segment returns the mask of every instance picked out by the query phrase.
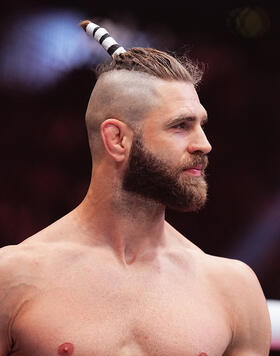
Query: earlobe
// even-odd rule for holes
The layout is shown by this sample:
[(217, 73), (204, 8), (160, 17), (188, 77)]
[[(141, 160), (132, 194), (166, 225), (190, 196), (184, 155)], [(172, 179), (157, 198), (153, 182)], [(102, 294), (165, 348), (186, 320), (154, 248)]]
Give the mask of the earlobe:
[(102, 139), (104, 144), (104, 146), (107, 152), (114, 160), (118, 162), (122, 162), (125, 158), (126, 150), (125, 127), (126, 125), (122, 122), (116, 119), (108, 119), (103, 122), (100, 127)]

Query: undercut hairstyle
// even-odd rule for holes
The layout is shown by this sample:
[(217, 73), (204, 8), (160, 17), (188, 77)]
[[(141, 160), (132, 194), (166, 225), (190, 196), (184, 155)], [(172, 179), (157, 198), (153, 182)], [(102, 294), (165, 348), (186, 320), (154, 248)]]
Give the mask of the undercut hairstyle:
[(123, 70), (143, 72), (160, 79), (167, 80), (187, 81), (192, 83), (196, 87), (197, 87), (202, 78), (203, 72), (202, 66), (195, 63), (188, 57), (184, 56), (177, 58), (165, 52), (150, 48), (135, 47), (117, 55), (109, 63), (104, 63), (98, 66), (96, 72), (98, 78), (104, 73), (114, 70)]
[(98, 159), (102, 157), (104, 152), (104, 147), (100, 132), (100, 126), (102, 122), (111, 117), (117, 118), (126, 123), (135, 132), (140, 132), (142, 120), (147, 114), (157, 103), (157, 93), (153, 84), (157, 79), (169, 81), (180, 81), (191, 83), (196, 87), (202, 77), (203, 72), (199, 65), (195, 64), (187, 57), (182, 57), (180, 60), (167, 53), (151, 48), (131, 48), (125, 52), (116, 55), (109, 62), (99, 65), (96, 70), (97, 81), (93, 90), (89, 103), (86, 115), (86, 123), (92, 156)]

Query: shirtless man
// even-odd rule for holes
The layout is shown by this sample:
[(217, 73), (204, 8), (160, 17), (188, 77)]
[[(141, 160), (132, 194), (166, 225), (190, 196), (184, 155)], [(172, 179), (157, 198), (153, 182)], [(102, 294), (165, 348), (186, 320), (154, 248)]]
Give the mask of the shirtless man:
[(94, 356), (261, 356), (268, 355), (270, 344), (270, 323), (265, 299), (255, 274), (242, 262), (208, 255), (183, 236), (165, 221), (165, 206), (185, 212), (195, 211), (204, 205), (206, 198), (205, 168), (211, 147), (202, 128), (206, 120), (206, 112), (199, 100), (195, 87), (197, 78), (190, 62), (184, 66), (165, 53), (150, 49), (131, 49), (103, 67), (91, 96), (86, 115), (86, 121), (93, 162), (92, 177), (88, 192), (81, 204), (71, 212), (43, 230), (16, 246), (3, 247), (0, 257), (0, 356), (53, 356), (57, 355)]

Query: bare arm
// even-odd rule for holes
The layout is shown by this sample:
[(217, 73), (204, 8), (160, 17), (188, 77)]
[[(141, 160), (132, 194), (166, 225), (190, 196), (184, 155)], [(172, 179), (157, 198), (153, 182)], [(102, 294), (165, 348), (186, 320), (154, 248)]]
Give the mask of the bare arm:
[(24, 296), (24, 291), (22, 286), (24, 286), (23, 279), (19, 278), (20, 274), (24, 275), (25, 267), (22, 250), (18, 246), (7, 246), (0, 249), (0, 356), (6, 356), (10, 353), (13, 344), (12, 331), (12, 326)]
[(233, 304), (232, 313), (233, 327), (234, 329), (232, 342), (224, 356), (268, 356), (271, 342), (271, 325), (266, 301), (262, 290), (258, 280), (254, 272), (244, 263), (237, 261), (233, 261), (232, 276), (232, 296)]
[(9, 297), (9, 291), (11, 287), (10, 274), (10, 270), (9, 266), (10, 262), (10, 247), (5, 247), (0, 249), (0, 356), (7, 356), (10, 348), (11, 341), (9, 335), (10, 313), (9, 301), (8, 295)]

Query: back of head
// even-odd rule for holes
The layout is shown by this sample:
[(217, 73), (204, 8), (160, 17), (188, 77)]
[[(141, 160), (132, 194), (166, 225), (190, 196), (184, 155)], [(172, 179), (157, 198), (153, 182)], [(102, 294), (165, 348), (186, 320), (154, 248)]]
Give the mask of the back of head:
[(134, 130), (138, 128), (141, 121), (157, 102), (157, 96), (155, 85), (158, 80), (171, 81), (181, 81), (190, 82), (196, 87), (202, 76), (202, 71), (197, 65), (193, 64), (189, 58), (185, 57), (179, 60), (170, 55), (165, 52), (150, 48), (131, 48), (125, 52), (117, 55), (109, 62), (101, 65), (97, 68), (97, 81), (92, 93), (89, 103), (86, 115), (86, 122), (91, 150), (93, 157), (98, 157), (104, 150), (100, 133), (100, 124), (105, 120), (109, 118), (117, 118), (124, 122)]

